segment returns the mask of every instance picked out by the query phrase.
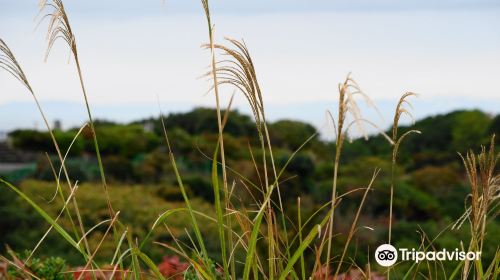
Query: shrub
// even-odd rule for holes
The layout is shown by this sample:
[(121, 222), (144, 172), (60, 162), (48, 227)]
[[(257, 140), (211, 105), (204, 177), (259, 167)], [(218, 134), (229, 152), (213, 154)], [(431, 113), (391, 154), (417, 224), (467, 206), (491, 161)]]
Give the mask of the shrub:
[[(17, 266), (9, 265), (7, 272), (8, 276), (14, 279), (29, 279), (32, 274), (40, 279), (55, 280), (63, 280), (68, 279), (67, 275), (65, 272), (66, 267), (66, 263), (64, 259), (57, 257), (50, 257), (42, 260), (38, 258), (32, 258), (28, 261), (26, 261), (31, 252), (26, 251), (22, 254), (16, 254), (12, 253), (14, 256), (14, 261)], [(21, 269), (17, 267), (19, 267), (24, 267)]]

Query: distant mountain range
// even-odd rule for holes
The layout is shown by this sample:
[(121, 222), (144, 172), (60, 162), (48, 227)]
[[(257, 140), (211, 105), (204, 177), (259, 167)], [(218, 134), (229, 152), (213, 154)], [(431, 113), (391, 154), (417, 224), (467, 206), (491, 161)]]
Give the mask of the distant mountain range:
[[(418, 120), (432, 115), (441, 114), (460, 109), (480, 109), (486, 113), (494, 115), (500, 113), (500, 100), (488, 100), (468, 98), (425, 99), (419, 96), (412, 101), (413, 106), (412, 115)], [(265, 107), (269, 120), (274, 121), (281, 119), (291, 119), (305, 121), (312, 124), (324, 134), (323, 128), (326, 122), (325, 114), (326, 110), (335, 111), (336, 102), (333, 97), (329, 100), (278, 105), (270, 104)], [(34, 103), (27, 101), (25, 102), (15, 102), (0, 104), (0, 132), (10, 131), (19, 128), (44, 129), (40, 115)], [(132, 122), (139, 119), (159, 116), (158, 104), (153, 103), (115, 104), (103, 104), (91, 105), (94, 116), (98, 119), (122, 123)], [(85, 107), (77, 102), (55, 101), (42, 101), (42, 108), (52, 124), (57, 120), (61, 122), (63, 128), (79, 126), (86, 121), (86, 114)], [(371, 108), (360, 102), (360, 107), (364, 116), (372, 120), (382, 128), (390, 126), (396, 100), (374, 100), (383, 117), (383, 119)], [(201, 104), (183, 103), (178, 102), (174, 103), (163, 102), (162, 109), (164, 114), (188, 112), (195, 106), (205, 106)], [(251, 114), (245, 104), (235, 104), (234, 108), (245, 114)], [(407, 120), (402, 120), (402, 124), (410, 122)]]

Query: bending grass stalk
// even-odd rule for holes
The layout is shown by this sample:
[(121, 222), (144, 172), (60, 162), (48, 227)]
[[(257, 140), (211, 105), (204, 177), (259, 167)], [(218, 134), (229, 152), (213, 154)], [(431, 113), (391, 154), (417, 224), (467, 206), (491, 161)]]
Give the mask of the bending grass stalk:
[(176, 212), (189, 211), (189, 209), (185, 208), (175, 208), (166, 211), (158, 217), (158, 218), (153, 224), (153, 225), (150, 230), (146, 235), (145, 237), (139, 246), (140, 251), (149, 239), (153, 232), (158, 226), (159, 225), (171, 215), (178, 213)]
[[(70, 180), (60, 148), (54, 134), (42, 109), (37, 97), (20, 65), (12, 52), (5, 42), (0, 38), (0, 67), (11, 74), (25, 86), (33, 98), (45, 124), (55, 148), (59, 159), (61, 163), (61, 170), (63, 170), (70, 192), (73, 192)], [(73, 196), (71, 200), (75, 209), (80, 230), (83, 236), (84, 244), (87, 254), (90, 254), (90, 248), (87, 240), (85, 237), (85, 232), (76, 199)], [(68, 208), (64, 207), (63, 212), (65, 210), (70, 220), (72, 230), (76, 239), (80, 239), (79, 235), (71, 214)], [(32, 251), (27, 259), (28, 261), (30, 259), (38, 247), (53, 228), (51, 224), (51, 226), (40, 240)], [(60, 176), (55, 176), (57, 191), (64, 203), (66, 200), (60, 186)], [(71, 149), (71, 144), (67, 151)], [(57, 219), (55, 221), (57, 224)]]
[[(65, 165), (67, 157), (76, 140), (80, 134), (86, 126), (85, 123), (79, 130), (73, 138), (64, 156), (61, 160), (61, 166), (57, 175), (56, 180), (57, 184), (59, 184), (61, 173), (63, 169), (69, 185), (69, 177)], [(82, 240), (89, 255), (91, 251), (87, 239), (87, 233), (84, 228), (82, 218), (79, 209), (78, 204), (74, 196), (72, 200), (74, 206), (79, 226), (83, 236), (79, 239)], [(62, 199), (64, 199), (61, 188), (58, 187), (59, 192)], [(92, 276), (94, 280), (95, 278), (94, 273), (92, 270)], [(55, 136), (53, 139), (56, 145)], [(60, 152), (58, 152), (60, 158)], [(78, 242), (80, 245), (80, 241)], [(34, 253), (34, 249), (32, 253)]]
[[(119, 254), (119, 249), (122, 245), (126, 237), (128, 230), (126, 229), (121, 236), (117, 245), (117, 249), (116, 249), (112, 259), (110, 263), (110, 264), (114, 266), (115, 267), (114, 271), (119, 266), (115, 265), (121, 262), (120, 259), (117, 259)], [(112, 279), (114, 272), (113, 273), (111, 276), (111, 280)], [(115, 260), (117, 261), (115, 264)]]
[[(64, 173), (68, 186), (71, 192), (72, 186), (64, 161), (62, 154), (55, 136), (35, 93), (30, 84), (23, 70), (12, 52), (5, 42), (0, 38), (0, 67), (12, 75), (25, 86), (33, 98), (40, 114), (48, 131), (61, 163), (61, 168), (64, 172)], [(73, 198), (72, 202), (76, 212), (80, 229), (83, 235), (85, 232), (78, 208), (77, 201)], [(80, 238), (71, 214), (68, 208), (66, 208), (66, 212), (70, 220), (71, 226), (76, 239)], [(60, 186), (60, 177), (55, 176), (56, 182), (57, 190), (63, 202), (66, 200)], [(84, 242), (89, 255), (90, 253), (90, 249), (87, 241), (85, 238)], [(28, 259), (29, 260), (35, 250), (34, 249)], [(43, 237), (42, 239), (39, 243), (43, 242)], [(50, 227), (48, 231), (52, 230)]]
[[(55, 229), (60, 235), (86, 259), (89, 259), (90, 257), (66, 231), (47, 213), (32, 200), (26, 195), (16, 187), (1, 178), (0, 179), (0, 183), (3, 183), (29, 204), (32, 206), (35, 211)], [(73, 190), (68, 199), (71, 199), (74, 195), (78, 188), (78, 186), (74, 186)], [(67, 200), (66, 204), (70, 201)]]
[[(54, 44), (58, 39), (63, 39), (67, 44), (74, 58), (78, 75), (81, 88), (83, 95), (89, 121), (89, 125), (91, 130), (101, 179), (108, 208), (109, 215), (112, 220), (114, 217), (115, 213), (111, 204), (110, 196), (108, 190), (104, 169), (101, 156), (93, 119), (92, 116), (80, 64), (75, 36), (72, 31), (70, 23), (62, 0), (53, 0), (49, 2), (46, 0), (41, 0), (40, 5), (40, 13), (48, 7), (53, 9), (53, 11), (48, 13), (45, 17), (50, 17), (47, 34), (47, 38), (48, 44), (45, 57), (47, 59)], [(113, 234), (115, 241), (118, 242), (119, 235), (115, 224), (113, 224)], [(119, 220), (117, 224), (120, 224)]]
[(101, 178), (109, 210), (110, 218), (114, 218), (114, 211), (111, 204), (101, 157), (93, 120), (88, 99), (82, 74), (75, 37), (72, 31), (62, 0), (53, 0), (49, 2), (45, 0), (41, 2), (40, 11), (43, 11), (46, 7), (50, 7), (55, 10), (45, 16), (50, 18), (47, 36), (48, 45), (45, 57), (47, 59), (54, 44), (60, 38), (64, 40), (68, 45), (75, 61), (78, 76), (80, 85), (83, 95), (93, 139), (97, 159)]

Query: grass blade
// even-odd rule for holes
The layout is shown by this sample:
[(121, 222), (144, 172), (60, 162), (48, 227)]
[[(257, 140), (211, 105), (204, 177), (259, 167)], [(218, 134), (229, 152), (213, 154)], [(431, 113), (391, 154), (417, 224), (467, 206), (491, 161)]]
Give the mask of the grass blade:
[(221, 200), (219, 184), (218, 171), (217, 167), (218, 165), (217, 159), (219, 148), (219, 143), (217, 143), (212, 162), (212, 183), (214, 192), (215, 202), (215, 206), (217, 217), (217, 223), (220, 242), (221, 246), (221, 250), (223, 266), (224, 272), (226, 279), (229, 279), (227, 258), (226, 253), (226, 242), (224, 226), (223, 213), (221, 204)]
[(12, 190), (32, 206), (34, 210), (52, 226), (63, 238), (83, 255), (83, 256), (88, 257), (85, 251), (83, 251), (74, 239), (47, 213), (32, 200), (21, 191), (17, 188), (8, 182), (0, 178), (0, 182), (4, 184)]
[(249, 242), (246, 260), (245, 263), (243, 276), (243, 280), (249, 280), (250, 270), (253, 265), (253, 262), (255, 251), (257, 241), (260, 227), (262, 220), (264, 212), (265, 211), (259, 211), (258, 213), (254, 224)]
[(279, 278), (279, 280), (285, 280), (288, 275), (292, 271), (293, 267), (298, 260), (303, 254), (304, 252), (316, 237), (318, 233), (320, 228), (324, 226), (329, 219), (332, 213), (331, 209), (328, 213), (318, 225), (313, 227), (312, 229), (306, 237), (299, 245), (297, 249), (292, 256), (288, 261), (287, 265), (282, 272)]
[(157, 279), (164, 280), (166, 280), (160, 272), (158, 268), (155, 264), (148, 256), (137, 249), (135, 254), (139, 256), (141, 260), (145, 263), (157, 278)]

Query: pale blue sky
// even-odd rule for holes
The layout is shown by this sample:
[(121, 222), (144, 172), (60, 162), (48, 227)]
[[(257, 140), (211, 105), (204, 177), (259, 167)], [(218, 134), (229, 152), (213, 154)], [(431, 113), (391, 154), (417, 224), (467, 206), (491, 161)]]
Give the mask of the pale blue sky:
[[(426, 10), (483, 9), (500, 8), (500, 3), (496, 0), (382, 0), (284, 0), (254, 0), (250, 1), (232, 0), (211, 0), (210, 5), (215, 13), (256, 13), (273, 12), (278, 13), (291, 12), (346, 11), (369, 11)], [(201, 7), (200, 1), (194, 0), (89, 0), (82, 1), (69, 0), (64, 2), (69, 8), (70, 4), (75, 10), (74, 13), (101, 14), (108, 16), (119, 16), (123, 15), (140, 17), (144, 16), (149, 17), (153, 14), (159, 14), (165, 12), (157, 9), (158, 4), (164, 3), (165, 8), (173, 13), (198, 13)], [(31, 9), (38, 0), (2, 0), (1, 3), (5, 5), (0, 14), (25, 13), (27, 9)]]
[[(267, 105), (273, 118), (296, 118), (306, 120), (320, 127), (324, 120), (324, 110), (335, 108), (337, 83), (350, 71), (364, 90), (380, 107), (387, 120), (391, 119), (392, 105), (404, 91), (415, 91), (421, 95), (415, 105), (415, 115), (419, 117), (460, 108), (480, 108), (492, 113), (500, 113), (500, 0), (351, 0), (347, 1), (305, 0), (221, 0), (211, 2), (217, 42), (222, 42), (224, 36), (244, 38), (253, 56)], [(208, 106), (213, 104), (213, 96), (205, 95), (210, 83), (198, 77), (205, 72), (209, 63), (209, 53), (199, 48), (208, 39), (200, 2), (193, 0), (145, 0), (141, 1), (117, 0), (66, 0), (65, 4), (76, 36), (90, 99), (97, 116), (120, 121), (128, 121), (157, 114), (156, 95), (160, 97), (164, 111), (184, 111), (194, 106)], [(48, 63), (43, 62), (45, 25), (34, 31), (38, 0), (0, 0), (0, 35), (13, 49), (51, 118), (61, 118), (66, 126), (82, 123), (85, 118), (73, 62), (68, 63), (68, 51), (59, 43)], [(0, 72), (0, 130), (11, 129), (18, 126), (31, 127), (40, 122), (30, 98), (11, 77)], [(236, 108), (248, 112), (246, 103), (240, 97), (236, 102)]]

